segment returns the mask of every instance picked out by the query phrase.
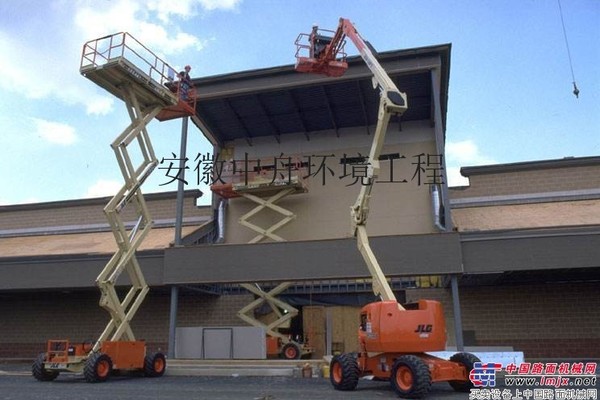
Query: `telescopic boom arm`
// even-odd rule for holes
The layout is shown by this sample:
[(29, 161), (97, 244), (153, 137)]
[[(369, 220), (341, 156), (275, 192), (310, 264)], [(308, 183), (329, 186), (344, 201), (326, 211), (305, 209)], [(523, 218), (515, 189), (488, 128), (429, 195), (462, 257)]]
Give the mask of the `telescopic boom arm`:
[(353, 234), (357, 239), (358, 248), (368, 267), (373, 279), (373, 292), (384, 300), (397, 300), (375, 256), (370, 247), (366, 227), (372, 188), (380, 170), (379, 157), (381, 153), (390, 119), (394, 115), (401, 115), (408, 109), (406, 94), (399, 91), (396, 86), (375, 57), (368, 44), (360, 35), (350, 20), (340, 17), (339, 25), (332, 38), (318, 34), (318, 27), (314, 27), (309, 37), (310, 49), (310, 59), (299, 58), (299, 62), (296, 67), (298, 71), (323, 73), (332, 76), (339, 76), (340, 65), (346, 68), (344, 48), (346, 38), (350, 39), (373, 74), (373, 87), (380, 90), (380, 99), (377, 125), (369, 155), (369, 164), (367, 170), (367, 184), (362, 186), (356, 202), (351, 208), (352, 228)]

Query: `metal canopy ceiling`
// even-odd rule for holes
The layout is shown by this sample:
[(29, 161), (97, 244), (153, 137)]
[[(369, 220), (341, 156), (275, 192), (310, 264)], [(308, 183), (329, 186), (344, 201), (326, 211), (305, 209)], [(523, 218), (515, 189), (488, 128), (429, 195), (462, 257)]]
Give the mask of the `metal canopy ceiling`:
[[(359, 57), (351, 57), (349, 61), (349, 69), (343, 77), (331, 78), (295, 72), (292, 65), (196, 79), (194, 83), (199, 93), (196, 109), (196, 123), (212, 141), (220, 144), (237, 139), (245, 139), (252, 145), (252, 138), (270, 136), (279, 141), (282, 135), (293, 133), (303, 133), (307, 139), (321, 131), (335, 131), (338, 136), (342, 128), (365, 127), (365, 132), (369, 133), (369, 126), (376, 124), (379, 101), (379, 92), (373, 88), (370, 72)], [(401, 117), (402, 121), (433, 120), (432, 78), (431, 69), (440, 67), (442, 116), (445, 121), (449, 67), (450, 44), (441, 46), (379, 53), (380, 61), (400, 90), (407, 93), (409, 110)], [(398, 118), (394, 117), (391, 123), (398, 122)]]

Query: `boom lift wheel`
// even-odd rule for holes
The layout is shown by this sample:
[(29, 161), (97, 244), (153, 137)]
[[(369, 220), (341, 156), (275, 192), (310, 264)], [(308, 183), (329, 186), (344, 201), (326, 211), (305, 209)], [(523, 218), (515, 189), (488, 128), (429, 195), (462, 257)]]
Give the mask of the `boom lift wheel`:
[(112, 362), (111, 358), (107, 355), (102, 353), (93, 353), (86, 361), (84, 369), (84, 376), (87, 382), (93, 383), (106, 381), (111, 374), (112, 370)]
[(358, 383), (359, 377), (359, 369), (357, 360), (351, 354), (342, 354), (333, 357), (330, 366), (330, 380), (333, 386), (337, 390), (346, 391), (350, 391), (355, 389)]
[(144, 372), (145, 376), (150, 377), (158, 377), (162, 376), (165, 372), (166, 368), (166, 359), (163, 353), (158, 352), (146, 355), (144, 362)]
[(397, 358), (392, 368), (390, 379), (392, 387), (397, 394), (404, 398), (422, 398), (427, 394), (431, 386), (431, 378), (429, 368), (419, 357), (412, 355), (404, 355)]
[[(467, 379), (470, 373), (474, 366), (474, 362), (481, 362), (479, 358), (474, 355), (470, 353), (455, 353), (449, 360), (465, 366), (466, 371)], [(472, 382), (468, 379), (465, 381), (449, 381), (450, 386), (456, 391), (461, 392), (468, 392), (474, 387)]]
[(300, 347), (296, 344), (292, 342), (288, 342), (290, 343), (285, 344), (282, 349), (281, 354), (284, 359), (291, 360), (299, 359), (301, 356), (301, 352)]
[(59, 373), (58, 371), (49, 371), (45, 369), (44, 364), (46, 360), (46, 353), (40, 353), (32, 365), (32, 373), (35, 378), (39, 381), (52, 381), (58, 377)]

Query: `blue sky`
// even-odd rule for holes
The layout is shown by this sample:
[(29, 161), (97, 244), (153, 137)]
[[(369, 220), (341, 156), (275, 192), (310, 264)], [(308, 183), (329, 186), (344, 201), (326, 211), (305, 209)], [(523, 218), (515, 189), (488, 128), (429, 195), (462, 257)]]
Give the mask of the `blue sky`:
[[(193, 78), (293, 63), (297, 33), (309, 31), (313, 23), (334, 29), (340, 16), (351, 19), (364, 37), (380, 51), (452, 43), (446, 153), (450, 185), (464, 184), (457, 171), (462, 166), (600, 155), (600, 0), (561, 0), (576, 80), (581, 92), (578, 100), (572, 93), (571, 75), (557, 0), (454, 1), (450, 0), (297, 1), (237, 0), (45, 0), (2, 0), (0, 10), (0, 205), (113, 195), (123, 182), (109, 144), (130, 122), (124, 105), (78, 73), (81, 46), (88, 40), (120, 31), (128, 31), (176, 68), (191, 64)], [(152, 122), (148, 128), (159, 159), (179, 150), (180, 121)], [(196, 128), (190, 124), (189, 158), (211, 149)], [(176, 190), (176, 185), (160, 185), (170, 180), (158, 169), (146, 185), (145, 192)], [(187, 188), (198, 188), (194, 181)]]

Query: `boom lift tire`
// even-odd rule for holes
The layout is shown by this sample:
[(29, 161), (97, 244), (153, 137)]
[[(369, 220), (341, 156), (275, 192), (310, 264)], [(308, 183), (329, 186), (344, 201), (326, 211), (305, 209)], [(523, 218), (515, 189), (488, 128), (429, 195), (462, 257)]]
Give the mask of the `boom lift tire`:
[(360, 373), (357, 359), (350, 354), (342, 354), (333, 357), (330, 366), (330, 380), (333, 386), (337, 390), (346, 391), (350, 391), (355, 389), (358, 383)]
[(144, 375), (147, 377), (160, 377), (165, 374), (166, 366), (166, 359), (163, 353), (158, 352), (146, 355), (144, 362)]
[[(464, 366), (468, 377), (470, 373), (474, 366), (474, 362), (481, 362), (479, 358), (474, 355), (470, 353), (455, 353), (449, 360), (455, 362)], [(474, 386), (470, 379), (465, 381), (449, 381), (450, 386), (456, 391), (461, 392), (469, 392)]]
[(404, 398), (414, 398), (416, 399), (424, 397), (429, 391), (431, 386), (431, 377), (429, 369), (423, 360), (416, 356), (412, 355), (404, 355), (397, 358), (392, 368), (390, 379), (391, 385), (395, 392), (400, 396)]
[(112, 362), (111, 358), (107, 355), (102, 353), (94, 353), (86, 360), (83, 373), (86, 381), (90, 383), (104, 382), (108, 379), (112, 372)]
[(291, 360), (300, 359), (301, 355), (301, 351), (299, 347), (299, 346), (292, 342), (289, 342), (282, 347), (281, 355), (283, 359)]
[(46, 353), (40, 353), (32, 365), (32, 373), (35, 378), (39, 381), (52, 381), (58, 377), (59, 373), (58, 371), (49, 371), (45, 369), (44, 364), (46, 360)]

